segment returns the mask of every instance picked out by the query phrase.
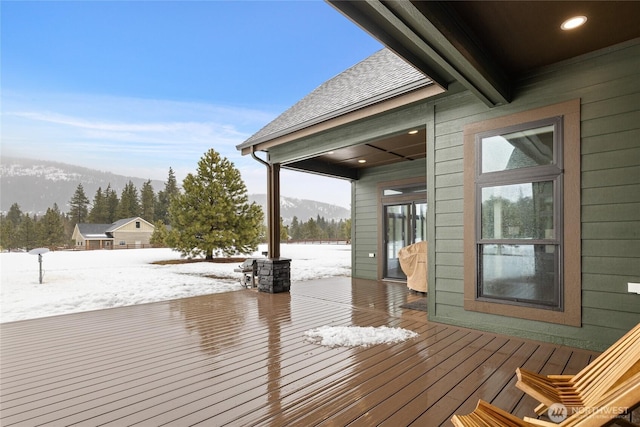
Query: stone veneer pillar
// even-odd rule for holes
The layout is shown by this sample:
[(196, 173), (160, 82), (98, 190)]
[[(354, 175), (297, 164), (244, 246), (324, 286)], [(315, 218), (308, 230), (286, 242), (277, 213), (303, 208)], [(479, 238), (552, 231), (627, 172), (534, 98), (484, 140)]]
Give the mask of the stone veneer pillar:
[(291, 259), (285, 258), (268, 258), (264, 259), (257, 259), (258, 290), (262, 292), (275, 293), (286, 292), (290, 292), (290, 265)]

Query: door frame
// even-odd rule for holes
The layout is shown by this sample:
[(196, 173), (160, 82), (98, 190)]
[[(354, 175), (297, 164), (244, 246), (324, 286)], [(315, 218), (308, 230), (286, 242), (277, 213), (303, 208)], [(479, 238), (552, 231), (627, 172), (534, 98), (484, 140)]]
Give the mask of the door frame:
[[(416, 202), (427, 203), (427, 193), (426, 176), (419, 176), (405, 179), (381, 182), (377, 186), (378, 201), (377, 206), (378, 234), (378, 249), (377, 274), (378, 280), (399, 281), (403, 281), (400, 279), (385, 278), (386, 252), (385, 244), (386, 238), (386, 219), (384, 213), (385, 206), (390, 205)], [(417, 184), (424, 184), (425, 191), (423, 197), (417, 197), (416, 194), (407, 194), (387, 196), (384, 195), (384, 190), (395, 187), (411, 187)], [(427, 213), (429, 208), (427, 205)], [(427, 241), (429, 237), (427, 234)]]
[[(404, 243), (403, 247), (416, 243), (422, 240), (415, 240), (418, 236), (416, 232), (418, 228), (417, 221), (419, 211), (417, 210), (418, 205), (427, 205), (426, 199), (420, 198), (415, 198), (411, 201), (395, 202), (383, 204), (383, 219), (384, 223), (383, 250), (383, 279), (391, 281), (407, 281), (406, 275), (399, 265), (397, 265), (404, 277), (397, 277), (389, 275), (389, 255), (390, 241), (388, 240), (389, 222), (389, 216), (387, 212), (389, 207), (402, 207), (407, 209), (407, 214), (403, 221), (404, 235), (402, 239)], [(422, 227), (423, 231), (426, 231), (426, 223)], [(426, 221), (426, 211), (423, 219)]]

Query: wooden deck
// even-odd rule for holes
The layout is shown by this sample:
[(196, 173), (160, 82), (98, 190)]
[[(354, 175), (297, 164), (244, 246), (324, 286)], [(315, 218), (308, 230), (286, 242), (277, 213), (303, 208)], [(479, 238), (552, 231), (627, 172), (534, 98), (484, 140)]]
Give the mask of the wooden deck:
[[(333, 425), (450, 426), (451, 414), (471, 412), (480, 397), (520, 416), (531, 416), (535, 402), (514, 387), (516, 366), (547, 373), (577, 373), (596, 353), (428, 322), (424, 312), (399, 308), (402, 302), (419, 298), (400, 284), (334, 278), (295, 284), (290, 294), (266, 294), (250, 290), (1, 324), (1, 426), (38, 426), (97, 425), (188, 426), (254, 425), (289, 426)], [(328, 348), (304, 341), (303, 331), (324, 325), (391, 326), (418, 331), (419, 337), (403, 343), (362, 348)]]

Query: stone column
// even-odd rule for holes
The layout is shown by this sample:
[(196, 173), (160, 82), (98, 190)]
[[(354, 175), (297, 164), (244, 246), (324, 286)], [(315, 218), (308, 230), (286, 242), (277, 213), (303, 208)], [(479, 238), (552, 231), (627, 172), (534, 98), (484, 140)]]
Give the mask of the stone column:
[(265, 259), (257, 259), (258, 290), (262, 292), (274, 293), (289, 292), (291, 283), (290, 280), (290, 264), (291, 260), (287, 258), (267, 258)]

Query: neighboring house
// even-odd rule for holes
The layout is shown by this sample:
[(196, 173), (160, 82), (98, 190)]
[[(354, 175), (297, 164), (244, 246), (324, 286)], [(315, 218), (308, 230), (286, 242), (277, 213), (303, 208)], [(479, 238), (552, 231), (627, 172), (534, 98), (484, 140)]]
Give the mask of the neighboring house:
[(99, 249), (112, 249), (113, 245), (113, 237), (107, 235), (106, 230), (113, 224), (100, 224), (78, 223), (75, 227), (72, 235), (72, 239), (75, 243), (76, 249), (84, 249), (88, 250)]
[[(427, 240), (428, 319), (435, 321), (598, 350), (605, 348), (640, 321), (640, 295), (628, 292), (628, 282), (640, 282), (640, 25), (640, 2), (394, 2), (330, 1), (330, 3), (388, 47), (375, 54), (317, 88), (238, 147), (267, 166), (269, 198), (269, 257), (279, 258), (279, 171), (281, 167), (347, 179), (352, 182), (352, 274), (355, 279), (403, 280), (398, 265), (398, 249), (413, 242)], [(578, 10), (589, 19), (584, 27), (565, 33), (559, 24)]]
[(77, 248), (82, 248), (87, 250), (98, 249), (111, 249), (121, 247), (143, 247), (150, 244), (150, 239), (154, 229), (154, 225), (139, 217), (134, 217), (120, 220), (110, 224), (91, 224), (81, 223), (76, 225), (72, 237)]

